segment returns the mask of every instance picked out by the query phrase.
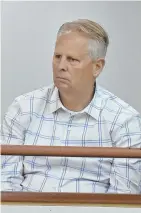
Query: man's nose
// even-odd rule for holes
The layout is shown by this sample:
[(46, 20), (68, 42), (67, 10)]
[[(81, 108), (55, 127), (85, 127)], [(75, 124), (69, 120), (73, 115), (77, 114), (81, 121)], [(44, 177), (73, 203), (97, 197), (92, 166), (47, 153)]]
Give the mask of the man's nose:
[(59, 65), (58, 69), (59, 67), (59, 71), (67, 71), (67, 61), (65, 57), (62, 57), (60, 60)]

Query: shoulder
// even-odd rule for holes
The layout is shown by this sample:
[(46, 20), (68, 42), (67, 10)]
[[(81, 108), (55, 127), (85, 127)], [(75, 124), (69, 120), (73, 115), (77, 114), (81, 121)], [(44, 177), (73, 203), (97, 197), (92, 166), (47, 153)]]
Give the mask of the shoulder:
[(99, 96), (100, 97), (101, 97), (103, 101), (102, 108), (103, 116), (107, 117), (108, 118), (112, 118), (119, 122), (120, 123), (122, 123), (128, 120), (129, 120), (134, 117), (140, 117), (140, 113), (127, 103), (109, 91), (104, 88), (100, 86), (98, 86), (97, 92)]
[(54, 90), (54, 84), (51, 84), (51, 85), (44, 87), (39, 88), (30, 92), (23, 94), (15, 98), (16, 103), (17, 102), (20, 102), (33, 99), (33, 98), (38, 99), (47, 100), (51, 97)]
[(8, 108), (8, 110), (6, 114), (11, 113), (17, 113), (19, 110), (19, 113), (23, 115), (24, 114), (30, 114), (33, 110), (35, 111), (39, 111), (45, 107), (46, 105), (46, 103), (50, 102), (54, 89), (55, 89), (54, 84), (52, 84), (46, 87), (42, 87), (38, 89), (32, 91), (21, 95), (15, 98), (12, 103)]

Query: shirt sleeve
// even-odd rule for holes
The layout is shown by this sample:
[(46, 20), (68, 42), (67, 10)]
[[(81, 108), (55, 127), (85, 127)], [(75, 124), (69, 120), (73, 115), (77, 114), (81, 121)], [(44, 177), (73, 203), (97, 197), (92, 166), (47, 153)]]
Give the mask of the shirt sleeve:
[[(131, 158), (125, 159), (127, 158), (114, 158), (113, 160), (111, 172), (110, 177), (110, 185), (108, 191), (108, 193), (125, 193), (130, 194), (128, 193), (135, 194), (140, 194), (141, 192), (141, 158), (139, 159)], [(128, 121), (124, 122), (123, 126), (119, 129), (113, 137), (113, 143), (114, 147), (139, 148), (141, 149), (141, 119), (140, 115), (136, 115), (131, 117)]]
[[(20, 106), (20, 105), (16, 99), (15, 100), (9, 108), (7, 113), (5, 115), (3, 122), (1, 126), (1, 133), (0, 131), (1, 139), (1, 144), (14, 145), (22, 145), (24, 144), (25, 126), (26, 122), (27, 124), (27, 119), (25, 122), (25, 118), (26, 117), (22, 116), (22, 112)], [(24, 179), (23, 174), (23, 156), (18, 156), (2, 155), (1, 158), (1, 191), (19, 191), (23, 190), (21, 184)]]

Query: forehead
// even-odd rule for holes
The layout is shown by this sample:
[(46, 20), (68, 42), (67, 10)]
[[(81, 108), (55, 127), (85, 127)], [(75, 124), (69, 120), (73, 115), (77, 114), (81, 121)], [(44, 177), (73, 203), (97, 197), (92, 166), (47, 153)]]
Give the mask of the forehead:
[(56, 41), (55, 52), (62, 53), (73, 53), (77, 55), (84, 55), (88, 53), (88, 38), (85, 37), (78, 34), (78, 33), (73, 32), (71, 33), (64, 34), (58, 37)]

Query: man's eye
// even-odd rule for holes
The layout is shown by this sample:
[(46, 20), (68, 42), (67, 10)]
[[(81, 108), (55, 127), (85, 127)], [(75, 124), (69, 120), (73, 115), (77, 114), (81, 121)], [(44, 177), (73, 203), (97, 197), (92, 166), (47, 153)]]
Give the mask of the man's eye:
[(61, 57), (61, 55), (55, 55), (56, 60), (57, 59), (60, 59)]
[(72, 62), (78, 62), (78, 60), (73, 58), (69, 58), (69, 61)]

